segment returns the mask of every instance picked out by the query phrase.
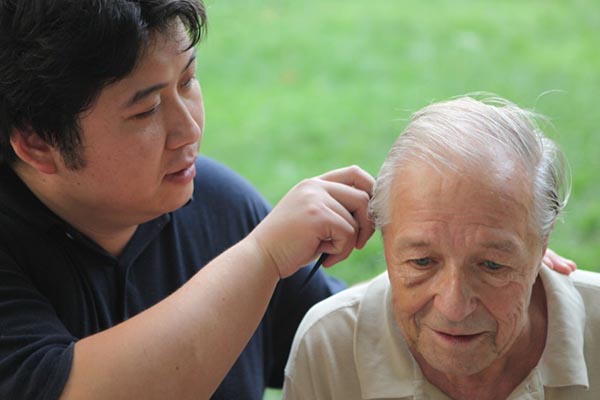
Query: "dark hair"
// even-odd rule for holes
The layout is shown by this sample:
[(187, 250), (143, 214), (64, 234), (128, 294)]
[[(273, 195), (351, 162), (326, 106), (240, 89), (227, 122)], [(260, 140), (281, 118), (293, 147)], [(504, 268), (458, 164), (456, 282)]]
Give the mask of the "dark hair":
[(0, 0), (0, 163), (13, 164), (17, 158), (9, 141), (14, 129), (32, 130), (48, 143), (58, 148), (68, 167), (78, 168), (84, 165), (81, 149), (80, 115), (90, 107), (104, 87), (127, 76), (132, 71), (154, 32), (167, 33), (177, 18), (185, 25), (191, 40), (190, 47), (196, 45), (202, 36), (206, 26), (205, 9), (202, 0)]

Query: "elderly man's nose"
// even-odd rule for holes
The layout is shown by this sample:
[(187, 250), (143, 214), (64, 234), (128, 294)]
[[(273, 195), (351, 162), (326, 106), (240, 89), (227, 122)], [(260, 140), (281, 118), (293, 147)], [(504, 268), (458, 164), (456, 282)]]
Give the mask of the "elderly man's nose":
[(471, 314), (477, 308), (477, 301), (468, 278), (462, 271), (453, 270), (446, 273), (437, 286), (437, 292), (434, 299), (434, 306), (447, 320), (459, 322), (463, 320)]

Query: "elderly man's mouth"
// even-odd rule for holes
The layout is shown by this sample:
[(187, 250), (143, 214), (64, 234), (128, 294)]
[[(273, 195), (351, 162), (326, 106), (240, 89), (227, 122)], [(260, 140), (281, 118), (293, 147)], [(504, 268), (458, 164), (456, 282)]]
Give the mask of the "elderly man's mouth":
[(474, 342), (483, 336), (483, 333), (469, 334), (451, 334), (443, 332), (438, 331), (434, 331), (437, 336), (443, 341), (447, 343), (457, 345), (466, 344), (470, 344)]

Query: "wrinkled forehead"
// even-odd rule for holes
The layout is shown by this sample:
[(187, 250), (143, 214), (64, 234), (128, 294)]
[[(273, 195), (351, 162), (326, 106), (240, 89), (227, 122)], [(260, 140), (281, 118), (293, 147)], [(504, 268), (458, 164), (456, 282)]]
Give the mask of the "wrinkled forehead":
[(402, 169), (413, 163), (421, 161), (444, 173), (452, 171), (475, 178), (483, 176), (487, 179), (493, 177), (502, 181), (510, 180), (531, 181), (533, 164), (527, 161), (506, 144), (496, 142), (485, 137), (472, 136), (440, 137), (434, 134), (429, 135), (425, 134), (413, 135), (409, 133), (399, 138), (397, 145), (397, 151), (400, 155), (396, 163), (396, 169)]
[(484, 193), (494, 193), (494, 195), (509, 199), (513, 199), (529, 208), (532, 204), (532, 178), (525, 167), (501, 149), (487, 149), (476, 157), (465, 158), (450, 151), (445, 153), (441, 152), (437, 157), (416, 152), (400, 159), (396, 165), (392, 187), (394, 192), (405, 190), (407, 185), (417, 188), (423, 186), (427, 182), (439, 182), (441, 188), (453, 187), (460, 193), (469, 190)]
[(490, 225), (496, 225), (509, 228), (512, 226), (524, 236), (533, 232), (531, 225), (533, 202), (530, 180), (518, 165), (500, 156), (497, 161), (482, 165), (454, 160), (450, 167), (443, 163), (429, 159), (424, 160), (418, 157), (410, 157), (399, 163), (392, 183), (391, 204), (392, 224), (399, 224), (410, 214), (421, 213), (419, 214), (459, 215), (465, 220), (489, 221)]

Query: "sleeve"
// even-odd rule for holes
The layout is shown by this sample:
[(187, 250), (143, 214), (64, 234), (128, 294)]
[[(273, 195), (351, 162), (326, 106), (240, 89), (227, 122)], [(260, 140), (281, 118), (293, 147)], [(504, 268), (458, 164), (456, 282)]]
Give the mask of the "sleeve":
[(61, 394), (70, 372), (74, 349), (75, 340), (62, 324), (46, 298), (40, 294), (11, 257), (0, 248), (0, 399), (57, 399)]

